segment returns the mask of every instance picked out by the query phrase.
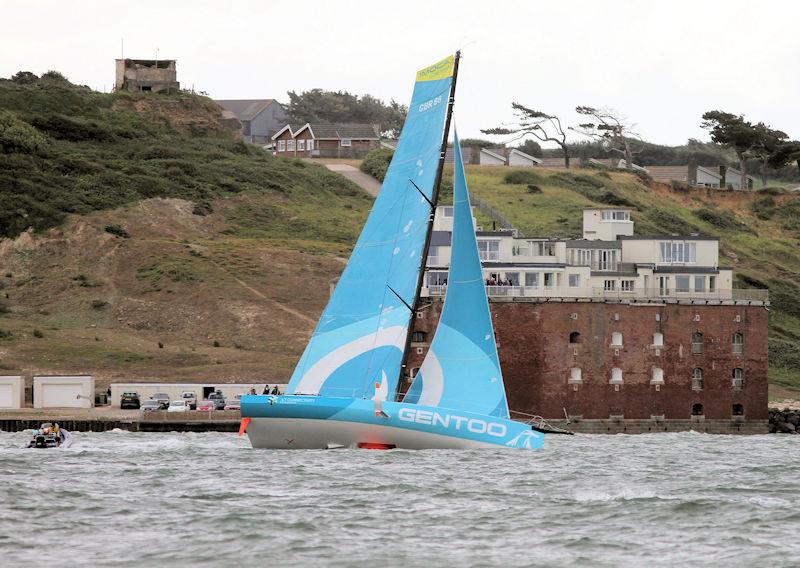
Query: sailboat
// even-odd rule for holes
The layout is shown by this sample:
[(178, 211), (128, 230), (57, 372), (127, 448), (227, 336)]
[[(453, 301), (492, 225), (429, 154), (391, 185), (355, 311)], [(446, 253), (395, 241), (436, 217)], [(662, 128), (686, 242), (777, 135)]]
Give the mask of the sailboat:
[(241, 397), (241, 435), (246, 432), (254, 448), (306, 449), (361, 448), (382, 449), (477, 448), (500, 447), (533, 449), (541, 447), (544, 435), (510, 417), (478, 252), (461, 153), (456, 134), (455, 143), (454, 212), (451, 267), (440, 321), (428, 352), (406, 395), (398, 395), (397, 388), (404, 371), (403, 361), (409, 346), (409, 329), (417, 309), (450, 126), (459, 60), (458, 53), (418, 72), (407, 118), (381, 189), (350, 258), (283, 395), (248, 395)]

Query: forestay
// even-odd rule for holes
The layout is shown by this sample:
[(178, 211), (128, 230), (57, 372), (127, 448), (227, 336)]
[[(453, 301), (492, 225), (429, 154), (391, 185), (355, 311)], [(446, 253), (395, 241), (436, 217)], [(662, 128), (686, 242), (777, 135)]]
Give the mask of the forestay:
[(287, 389), (287, 394), (316, 394), (335, 397), (372, 398), (375, 393), (375, 382), (381, 383), (381, 397), (394, 397), (403, 356), (411, 313), (406, 304), (413, 305), (430, 214), (433, 189), (440, 153), (455, 61), (452, 56), (418, 73), (409, 111), (392, 160), (377, 198), (341, 277), (292, 376)]
[(463, 410), (508, 419), (509, 413), (477, 245), (459, 142), (456, 134), (455, 145), (454, 204), (451, 259), (446, 292), (440, 320), (429, 350), (404, 401), (423, 405)]

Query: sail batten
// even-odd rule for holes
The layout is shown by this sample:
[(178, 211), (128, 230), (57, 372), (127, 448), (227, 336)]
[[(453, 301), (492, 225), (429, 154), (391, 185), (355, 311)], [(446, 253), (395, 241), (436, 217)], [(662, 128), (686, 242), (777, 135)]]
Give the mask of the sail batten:
[(313, 394), (359, 398), (373, 398), (376, 384), (383, 384), (387, 376), (393, 378), (381, 395), (393, 398), (407, 340), (411, 312), (407, 308), (415, 303), (431, 209), (440, 156), (453, 77), (454, 60), (451, 56), (418, 73), (407, 117), (392, 160), (379, 193), (345, 268), (307, 346), (296, 367), (287, 388), (288, 394)]
[(509, 418), (508, 408), (489, 307), (487, 300), (459, 143), (455, 135), (454, 203), (451, 259), (446, 292), (439, 323), (427, 354), (404, 400), (411, 403), (461, 410), (503, 418)]

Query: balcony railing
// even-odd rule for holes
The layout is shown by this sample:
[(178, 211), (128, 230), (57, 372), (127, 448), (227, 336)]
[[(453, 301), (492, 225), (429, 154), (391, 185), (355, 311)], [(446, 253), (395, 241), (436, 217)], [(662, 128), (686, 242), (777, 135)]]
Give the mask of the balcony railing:
[[(657, 300), (728, 301), (763, 302), (769, 301), (769, 290), (743, 289), (719, 289), (712, 291), (696, 291), (680, 292), (673, 289), (646, 288), (635, 288), (631, 290), (608, 290), (602, 287), (583, 288), (563, 286), (554, 287), (538, 286), (486, 286), (487, 295), (491, 297), (574, 298), (581, 298), (605, 300), (634, 300), (638, 299)], [(446, 285), (427, 285), (427, 296), (443, 296), (446, 290)]]

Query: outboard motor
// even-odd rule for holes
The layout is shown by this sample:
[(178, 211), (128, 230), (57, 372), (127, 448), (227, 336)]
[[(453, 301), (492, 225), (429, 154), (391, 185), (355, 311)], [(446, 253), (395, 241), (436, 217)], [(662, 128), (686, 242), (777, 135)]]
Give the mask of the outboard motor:
[(34, 446), (37, 448), (45, 448), (47, 447), (47, 443), (46, 438), (43, 434), (37, 434), (34, 439)]

